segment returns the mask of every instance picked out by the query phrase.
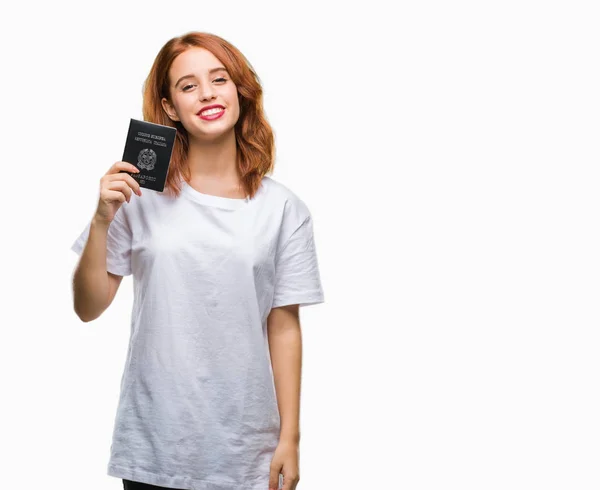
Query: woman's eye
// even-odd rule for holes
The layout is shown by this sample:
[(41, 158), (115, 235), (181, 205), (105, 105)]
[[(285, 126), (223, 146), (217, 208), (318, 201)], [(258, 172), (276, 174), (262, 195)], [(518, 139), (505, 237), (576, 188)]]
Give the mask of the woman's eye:
[[(216, 79), (213, 81), (221, 81), (225, 82), (228, 80), (226, 79), (222, 77)], [(189, 85), (187, 85), (182, 88), (183, 92), (184, 90), (185, 92), (188, 87), (192, 87), (195, 85), (191, 84)]]

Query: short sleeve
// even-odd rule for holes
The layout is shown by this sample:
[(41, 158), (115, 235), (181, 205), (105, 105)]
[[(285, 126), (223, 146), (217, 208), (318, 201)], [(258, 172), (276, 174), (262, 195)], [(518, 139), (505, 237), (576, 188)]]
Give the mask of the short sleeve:
[(312, 305), (325, 302), (320, 276), (313, 232), (313, 226), (312, 217), (308, 215), (277, 252), (275, 264), (275, 282), (273, 308), (286, 305), (295, 304), (302, 306)]
[[(131, 250), (132, 236), (130, 228), (123, 214), (123, 206), (121, 206), (115, 215), (109, 226), (107, 237), (107, 271), (120, 276), (126, 276), (132, 274), (131, 265)], [(70, 248), (79, 255), (81, 255), (86, 245), (90, 230), (91, 224), (91, 219)]]

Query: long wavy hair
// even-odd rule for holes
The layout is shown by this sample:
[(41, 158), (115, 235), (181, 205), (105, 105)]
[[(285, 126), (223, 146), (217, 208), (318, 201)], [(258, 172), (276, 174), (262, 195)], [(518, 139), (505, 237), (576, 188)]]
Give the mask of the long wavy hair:
[(258, 190), (263, 176), (273, 171), (275, 155), (274, 133), (264, 114), (263, 107), (263, 93), (261, 81), (250, 63), (238, 49), (226, 40), (216, 35), (203, 32), (190, 32), (181, 36), (170, 39), (160, 50), (143, 85), (143, 120), (150, 122), (175, 127), (177, 132), (165, 185), (165, 191), (179, 197), (181, 190), (180, 180), (183, 175), (189, 181), (191, 172), (186, 162), (189, 145), (188, 133), (180, 121), (172, 121), (162, 107), (160, 100), (164, 97), (170, 100), (168, 73), (174, 59), (180, 54), (193, 47), (200, 47), (208, 50), (223, 63), (237, 89), (240, 108), (240, 116), (234, 128), (237, 150), (237, 169), (246, 194), (252, 198)]

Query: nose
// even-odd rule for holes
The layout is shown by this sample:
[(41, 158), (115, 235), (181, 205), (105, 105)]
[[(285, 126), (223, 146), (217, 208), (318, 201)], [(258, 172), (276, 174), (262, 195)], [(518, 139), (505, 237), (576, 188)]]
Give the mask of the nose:
[(215, 97), (214, 92), (214, 88), (209, 82), (209, 84), (204, 87), (205, 88), (199, 87), (200, 100), (203, 101), (210, 100), (214, 98)]

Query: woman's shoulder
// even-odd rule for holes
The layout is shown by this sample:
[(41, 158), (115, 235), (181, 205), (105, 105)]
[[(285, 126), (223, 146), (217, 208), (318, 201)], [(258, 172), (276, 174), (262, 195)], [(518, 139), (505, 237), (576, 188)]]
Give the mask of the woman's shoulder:
[(287, 185), (269, 176), (264, 176), (262, 182), (265, 187), (266, 194), (270, 196), (270, 201), (269, 205), (270, 209), (279, 209), (283, 216), (284, 221), (290, 222), (295, 225), (300, 223), (310, 216), (310, 211), (304, 200), (294, 191)]
[(273, 199), (277, 199), (284, 207), (306, 208), (305, 202), (300, 198), (298, 194), (287, 185), (269, 176), (264, 176), (262, 179), (262, 183), (268, 193)]

